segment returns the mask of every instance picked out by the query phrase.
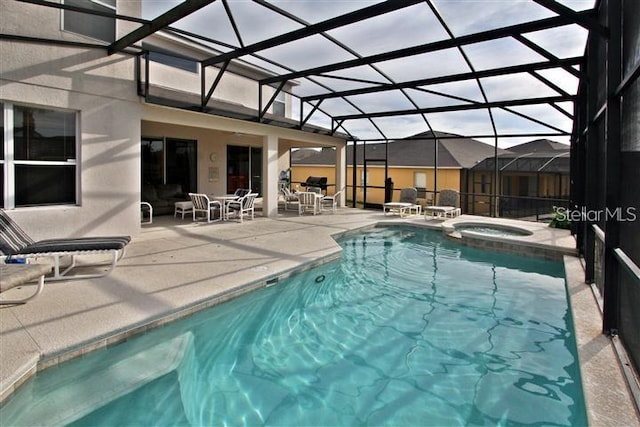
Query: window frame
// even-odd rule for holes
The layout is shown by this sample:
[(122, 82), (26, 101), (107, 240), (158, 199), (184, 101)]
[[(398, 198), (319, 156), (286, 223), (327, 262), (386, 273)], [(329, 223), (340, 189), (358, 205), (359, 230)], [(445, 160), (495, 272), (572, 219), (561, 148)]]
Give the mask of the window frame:
[[(84, 1), (113, 11), (113, 33), (114, 35), (113, 40), (106, 40), (90, 35), (79, 32), (66, 28), (65, 23), (65, 13), (69, 13), (62, 8), (60, 18), (60, 30), (102, 42), (113, 43), (117, 37), (117, 22), (116, 18), (117, 12), (117, 0), (113, 1), (114, 5), (107, 4), (104, 0), (82, 0)], [(97, 15), (85, 14), (87, 19), (94, 18), (109, 19), (109, 18)], [(62, 4), (66, 4), (68, 0), (62, 0)], [(73, 12), (77, 14), (82, 12)]]
[[(413, 185), (416, 189), (418, 193), (418, 198), (426, 198), (427, 186), (428, 181), (427, 178), (427, 172), (419, 171), (414, 171), (413, 181), (414, 185)], [(425, 185), (419, 185), (423, 183)]]
[[(0, 204), (3, 209), (28, 208), (36, 208), (54, 206), (80, 206), (80, 171), (78, 158), (80, 151), (80, 115), (79, 111), (68, 109), (9, 102), (0, 99), (0, 107), (4, 126), (2, 140), (0, 163), (2, 167), (2, 200)], [(75, 159), (68, 158), (64, 161), (58, 160), (15, 160), (15, 110), (16, 106), (22, 108), (29, 108), (74, 114)], [(27, 166), (68, 167), (73, 166), (75, 183), (74, 187), (74, 200), (71, 204), (66, 202), (56, 203), (33, 204), (16, 206), (16, 166)]]
[(146, 42), (142, 42), (142, 49), (149, 51), (149, 61), (152, 62), (194, 74), (198, 75), (200, 70), (199, 63), (196, 59), (187, 56), (174, 53), (166, 49), (161, 48)]

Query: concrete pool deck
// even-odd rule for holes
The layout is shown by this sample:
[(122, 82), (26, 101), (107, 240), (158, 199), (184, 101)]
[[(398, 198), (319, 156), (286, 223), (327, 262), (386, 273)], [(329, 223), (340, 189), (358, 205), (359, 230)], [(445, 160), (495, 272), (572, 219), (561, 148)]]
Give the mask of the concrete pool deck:
[[(338, 258), (341, 250), (332, 236), (380, 224), (411, 224), (427, 228), (442, 229), (443, 221), (416, 216), (404, 218), (385, 216), (379, 211), (342, 209), (336, 214), (309, 215), (281, 214), (276, 219), (258, 218), (241, 224), (236, 222), (194, 223), (169, 216), (154, 218), (153, 224), (143, 226), (142, 232), (128, 245), (126, 254), (112, 274), (98, 279), (66, 281), (47, 284), (41, 295), (27, 304), (0, 308), (0, 398), (4, 399), (37, 371), (117, 342), (136, 334), (286, 277), (293, 273)], [(582, 283), (579, 258), (565, 256), (565, 264), (577, 334), (583, 380), (591, 425), (613, 425), (640, 426), (636, 412), (610, 339), (600, 333), (600, 313), (590, 287)], [(533, 235), (513, 237), (529, 247), (560, 247), (559, 257), (572, 252), (576, 243), (566, 230), (550, 229), (547, 225), (517, 221), (516, 225), (532, 230)], [(30, 285), (12, 289), (2, 294), (2, 299), (17, 298), (32, 291)], [(496, 223), (496, 219), (463, 215), (451, 221), (466, 221)]]

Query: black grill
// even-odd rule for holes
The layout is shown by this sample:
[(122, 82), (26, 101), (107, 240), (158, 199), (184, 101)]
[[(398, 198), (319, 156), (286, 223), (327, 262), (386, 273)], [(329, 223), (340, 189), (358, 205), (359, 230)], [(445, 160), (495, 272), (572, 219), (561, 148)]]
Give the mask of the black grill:
[(326, 191), (327, 187), (327, 177), (321, 177), (309, 176), (304, 183), (301, 183), (301, 186), (306, 187), (315, 187), (319, 188), (324, 191)]

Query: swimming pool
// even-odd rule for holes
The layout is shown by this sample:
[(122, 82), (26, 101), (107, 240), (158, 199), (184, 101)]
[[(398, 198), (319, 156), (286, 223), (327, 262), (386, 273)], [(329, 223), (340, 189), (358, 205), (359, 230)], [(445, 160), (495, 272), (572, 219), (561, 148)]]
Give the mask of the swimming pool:
[(587, 425), (570, 314), (561, 263), (486, 252), (455, 244), (436, 232), (399, 227), (377, 229), (340, 240), (344, 250), (342, 259), (304, 273), (106, 349), (43, 372), (20, 388), (1, 411), (4, 425), (44, 423), (87, 425), (375, 425)]

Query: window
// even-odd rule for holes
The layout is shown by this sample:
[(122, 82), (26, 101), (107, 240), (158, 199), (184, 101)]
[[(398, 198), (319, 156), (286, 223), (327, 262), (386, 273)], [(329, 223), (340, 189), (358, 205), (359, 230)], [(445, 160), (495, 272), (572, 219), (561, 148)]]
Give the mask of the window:
[(6, 208), (77, 203), (76, 144), (76, 113), (72, 112), (29, 107), (9, 104), (4, 104), (2, 108), (3, 114), (2, 151), (0, 161), (2, 173), (2, 206)]
[(426, 173), (422, 172), (414, 172), (414, 186), (416, 189), (418, 193), (418, 197), (421, 198), (426, 198), (427, 177)]
[(277, 116), (284, 117), (285, 115), (285, 100), (286, 100), (285, 96), (286, 96), (285, 92), (281, 91), (280, 91), (274, 101), (273, 106), (273, 114)]
[(360, 178), (361, 182), (361, 186), (367, 186), (369, 181), (369, 173), (367, 170), (366, 175), (364, 171), (361, 171)]
[(114, 15), (113, 18), (102, 16), (67, 10), (62, 10), (63, 18), (63, 29), (67, 31), (93, 38), (99, 40), (111, 43), (115, 41), (116, 25), (115, 15), (116, 13), (116, 0), (64, 0), (64, 4)]
[(482, 173), (481, 176), (480, 188), (480, 192), (484, 194), (489, 194), (490, 192), (490, 183), (486, 174)]
[(196, 60), (183, 56), (172, 53), (168, 51), (143, 42), (141, 47), (149, 51), (149, 60), (158, 63), (194, 73), (198, 73), (198, 63)]
[(184, 193), (195, 192), (197, 188), (197, 140), (184, 140), (169, 138), (154, 138), (142, 137), (142, 149), (141, 166), (143, 188), (160, 184), (180, 184)]

